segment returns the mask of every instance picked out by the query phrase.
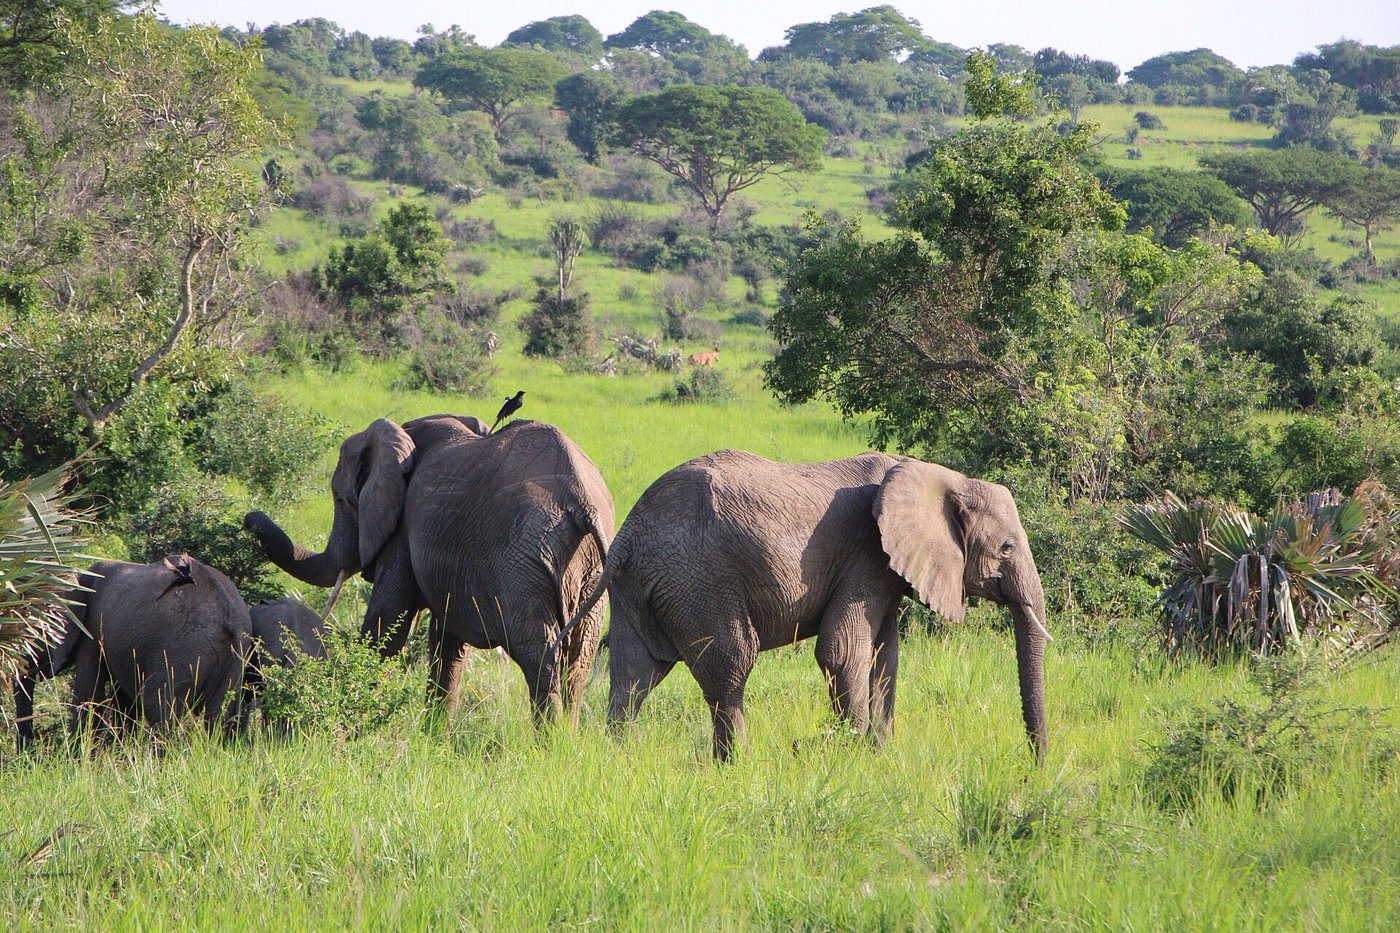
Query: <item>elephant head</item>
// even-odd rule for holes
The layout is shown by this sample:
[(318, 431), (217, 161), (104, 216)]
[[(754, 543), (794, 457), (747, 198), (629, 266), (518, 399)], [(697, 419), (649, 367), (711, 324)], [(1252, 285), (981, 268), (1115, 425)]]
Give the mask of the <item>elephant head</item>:
[(362, 568), (370, 578), (375, 560), (398, 527), (404, 508), (408, 479), (414, 463), (415, 444), (403, 428), (388, 419), (378, 419), (366, 429), (344, 440), (331, 482), (335, 514), (325, 550), (316, 553), (294, 543), (272, 519), (262, 512), (249, 512), (244, 525), (255, 534), (274, 563), (295, 578), (314, 585), (331, 587)]
[(962, 621), (966, 596), (985, 597), (1008, 607), (1013, 616), (1023, 717), (1028, 738), (1038, 758), (1044, 754), (1048, 739), (1044, 703), (1043, 654), (1048, 635), (1043, 621), (1046, 617), (1044, 595), (1038, 571), (1013, 498), (1004, 486), (970, 478), (946, 468), (913, 460), (902, 460), (885, 475), (873, 507), (881, 542), (893, 569), (903, 577), (927, 606), (952, 622)]

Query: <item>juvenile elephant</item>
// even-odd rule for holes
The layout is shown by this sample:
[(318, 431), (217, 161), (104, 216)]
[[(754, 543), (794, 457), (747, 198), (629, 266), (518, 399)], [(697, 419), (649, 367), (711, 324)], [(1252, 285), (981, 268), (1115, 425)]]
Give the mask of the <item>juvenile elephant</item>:
[(900, 600), (911, 588), (921, 601), (949, 620), (962, 620), (966, 595), (984, 597), (1010, 606), (1014, 621), (1023, 718), (1032, 749), (1041, 757), (1048, 742), (1043, 693), (1044, 600), (1040, 579), (1009, 490), (915, 459), (868, 453), (844, 460), (804, 464), (775, 463), (745, 452), (721, 451), (679, 465), (656, 480), (634, 506), (609, 551), (603, 580), (582, 611), (606, 588), (611, 598), (609, 723), (630, 720), (653, 687), (682, 659), (695, 676), (712, 711), (715, 756), (726, 760), (744, 733), (743, 692), (758, 652), (815, 636), (817, 660), (826, 677), (835, 711), (861, 732), (873, 725), (880, 739), (892, 729), (898, 656), (897, 614)]
[(324, 633), (325, 623), (319, 615), (303, 603), (291, 597), (285, 597), (279, 600), (260, 603), (250, 608), (252, 636), (256, 639), (253, 662), (255, 668), (273, 665), (288, 667), (294, 662), (293, 648), (303, 657), (318, 659), (325, 658)]
[(138, 718), (158, 727), (189, 710), (200, 710), (207, 724), (232, 730), (239, 724), (238, 700), (250, 651), (251, 625), (248, 607), (226, 575), (184, 554), (145, 564), (101, 560), (78, 576), (79, 588), (69, 593), (78, 625), (70, 621), (59, 644), (43, 651), (34, 669), (17, 683), (15, 690), (19, 744), (22, 749), (33, 737), (32, 698), (36, 679), (54, 676), (72, 667), (72, 724), (76, 728), (91, 720), (99, 705), (109, 705), (117, 714), (117, 726)]
[(331, 484), (336, 509), (326, 549), (316, 553), (297, 545), (263, 512), (248, 513), (245, 523), (262, 542), (271, 560), (294, 577), (315, 585), (332, 586), (358, 571), (374, 584), (361, 631), (382, 642), (389, 653), (402, 649), (414, 614), (429, 609), (430, 690), (452, 710), (457, 704), (465, 647), (503, 647), (525, 675), (537, 721), (561, 706), (561, 692), (574, 720), (596, 650), (603, 607), (592, 605), (563, 645), (563, 672), (553, 643), (599, 573), (615, 526), (612, 498), (597, 468), (571, 440), (551, 424), (517, 420), (495, 433), (475, 417), (436, 415), (398, 424), (383, 418), (344, 441)]

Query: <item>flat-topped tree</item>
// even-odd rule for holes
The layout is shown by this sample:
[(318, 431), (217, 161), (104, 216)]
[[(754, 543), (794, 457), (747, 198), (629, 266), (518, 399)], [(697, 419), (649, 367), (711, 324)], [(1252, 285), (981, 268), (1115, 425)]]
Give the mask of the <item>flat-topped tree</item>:
[(548, 96), (564, 74), (564, 66), (552, 55), (539, 49), (503, 48), (470, 48), (444, 54), (425, 64), (414, 79), (414, 85), (451, 100), (464, 101), (488, 116), (498, 141), (505, 123), (514, 115), (512, 108), (524, 98)]
[(536, 46), (547, 51), (573, 54), (595, 61), (603, 56), (603, 36), (586, 17), (576, 14), (552, 17), (530, 23), (515, 30), (508, 35), (503, 45), (525, 47)]
[(1323, 152), (1308, 146), (1295, 146), (1282, 149), (1214, 153), (1201, 157), (1200, 163), (1204, 169), (1221, 179), (1254, 208), (1260, 223), (1270, 234), (1286, 238), (1296, 236), (1307, 212), (1325, 201), (1338, 186), (1351, 163), (1344, 156)]
[(681, 181), (697, 195), (716, 226), (731, 195), (769, 176), (817, 169), (826, 132), (806, 121), (795, 106), (774, 89), (759, 87), (681, 85), (631, 99), (618, 109), (612, 142), (654, 162)]

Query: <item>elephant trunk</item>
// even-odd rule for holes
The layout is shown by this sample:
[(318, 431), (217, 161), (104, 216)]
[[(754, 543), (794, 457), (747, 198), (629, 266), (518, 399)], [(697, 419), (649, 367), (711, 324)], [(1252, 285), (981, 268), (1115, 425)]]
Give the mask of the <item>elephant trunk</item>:
[(323, 587), (333, 586), (343, 569), (356, 570), (353, 561), (347, 566), (336, 552), (334, 544), (338, 537), (333, 527), (330, 543), (324, 551), (315, 552), (293, 543), (285, 531), (263, 512), (255, 511), (245, 515), (244, 527), (251, 531), (263, 546), (270, 560), (281, 569), (302, 582)]
[(1014, 605), (1012, 609), (1015, 633), (1018, 675), (1024, 723), (1028, 740), (1038, 762), (1042, 761), (1048, 745), (1048, 730), (1045, 710), (1044, 687), (1044, 653), (1046, 638), (1043, 620), (1045, 616), (1043, 597), (1033, 606), (1029, 604)]

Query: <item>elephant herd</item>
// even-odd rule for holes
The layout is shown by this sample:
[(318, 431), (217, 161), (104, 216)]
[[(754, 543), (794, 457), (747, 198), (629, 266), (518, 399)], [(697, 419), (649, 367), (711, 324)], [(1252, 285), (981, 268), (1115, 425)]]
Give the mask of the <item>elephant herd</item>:
[[(389, 655), (404, 647), (414, 617), (427, 609), (431, 694), (452, 710), (457, 701), (467, 648), (502, 648), (523, 671), (537, 723), (565, 711), (575, 723), (600, 639), (604, 602), (611, 605), (609, 724), (625, 723), (679, 660), (698, 681), (712, 714), (714, 755), (726, 760), (744, 739), (744, 688), (759, 652), (812, 637), (837, 716), (882, 740), (892, 729), (899, 650), (897, 619), (901, 598), (910, 593), (947, 619), (960, 620), (967, 596), (1006, 604), (1013, 616), (1023, 722), (1037, 759), (1047, 748), (1043, 677), (1045, 599), (1025, 532), (1008, 489), (910, 458), (871, 453), (836, 461), (787, 465), (728, 449), (697, 458), (664, 473), (645, 491), (615, 535), (613, 500), (596, 466), (565, 434), (548, 424), (520, 419), (495, 432), (474, 416), (436, 415), (398, 424), (383, 418), (343, 442), (331, 485), (335, 513), (326, 546), (315, 552), (298, 545), (266, 514), (252, 511), (244, 521), (276, 565), (302, 582), (336, 589), (357, 571), (372, 585), (361, 631)], [(208, 722), (232, 725), (227, 698), (246, 672), (284, 658), (279, 624), (253, 642), (260, 606), (250, 613), (221, 573), (185, 558), (185, 564), (98, 564), (80, 607), (86, 634), (72, 628), (38, 671), (42, 676), (73, 665), (75, 710), (105, 697), (150, 720), (200, 705)], [(193, 568), (193, 583), (175, 581), (179, 565)]]

